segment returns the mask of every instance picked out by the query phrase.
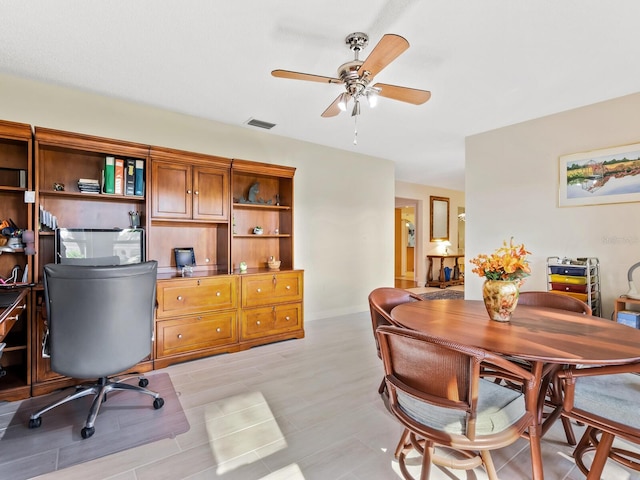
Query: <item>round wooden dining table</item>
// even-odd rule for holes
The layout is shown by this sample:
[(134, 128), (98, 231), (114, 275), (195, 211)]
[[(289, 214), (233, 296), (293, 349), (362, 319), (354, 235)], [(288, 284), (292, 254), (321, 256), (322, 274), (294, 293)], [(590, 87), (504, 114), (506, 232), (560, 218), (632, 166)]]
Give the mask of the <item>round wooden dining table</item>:
[(640, 361), (640, 330), (597, 317), (589, 316), (574, 312), (534, 306), (518, 305), (510, 322), (499, 322), (490, 319), (482, 301), (468, 300), (426, 300), (398, 305), (391, 312), (391, 318), (401, 326), (464, 345), (473, 346), (501, 355), (510, 356), (529, 361), (536, 379), (537, 395), (532, 397), (536, 404), (527, 406), (538, 410), (538, 432), (529, 432), (534, 480), (543, 480), (542, 458), (540, 448), (540, 437), (562, 412), (559, 404), (553, 413), (543, 419), (542, 410), (548, 378), (560, 365), (591, 364), (603, 365), (628, 364)]

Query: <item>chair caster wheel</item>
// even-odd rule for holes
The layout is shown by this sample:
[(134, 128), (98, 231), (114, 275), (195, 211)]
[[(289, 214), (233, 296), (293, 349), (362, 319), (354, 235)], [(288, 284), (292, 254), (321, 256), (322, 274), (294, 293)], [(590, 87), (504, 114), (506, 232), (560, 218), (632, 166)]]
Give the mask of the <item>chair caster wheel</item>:
[(141, 378), (139, 381), (138, 385), (143, 388), (145, 388), (147, 387), (149, 383), (148, 379), (144, 378)]
[(161, 397), (157, 397), (159, 398), (154, 399), (153, 406), (155, 410), (162, 408), (164, 404), (164, 400)]
[(36, 417), (38, 418), (33, 418), (29, 420), (28, 427), (31, 429), (40, 427), (42, 422), (42, 418), (40, 417)]
[(81, 430), (81, 435), (83, 439), (86, 439), (92, 436), (95, 432), (95, 427), (86, 428), (88, 427), (86, 427)]

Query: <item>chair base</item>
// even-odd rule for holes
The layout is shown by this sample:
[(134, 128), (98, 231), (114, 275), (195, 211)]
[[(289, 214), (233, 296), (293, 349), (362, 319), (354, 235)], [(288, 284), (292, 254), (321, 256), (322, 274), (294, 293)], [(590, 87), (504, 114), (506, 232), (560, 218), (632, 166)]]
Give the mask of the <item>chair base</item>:
[(51, 410), (63, 404), (88, 395), (94, 395), (94, 399), (90, 408), (85, 425), (81, 432), (82, 438), (90, 438), (95, 432), (94, 424), (100, 408), (103, 402), (106, 401), (108, 393), (113, 391), (122, 390), (132, 391), (151, 396), (154, 398), (153, 405), (154, 409), (162, 408), (164, 402), (159, 393), (154, 392), (145, 388), (148, 384), (148, 380), (144, 378), (140, 378), (138, 386), (124, 383), (120, 381), (113, 381), (106, 377), (101, 377), (96, 383), (77, 386), (75, 392), (45, 407), (31, 415), (28, 424), (29, 428), (37, 428), (41, 426), (42, 420), (41, 416)]
[(405, 460), (408, 453), (414, 450), (422, 456), (422, 467), (420, 475), (420, 480), (428, 480), (430, 477), (431, 464), (447, 468), (459, 470), (470, 470), (482, 466), (486, 470), (489, 480), (498, 480), (497, 474), (490, 454), (488, 450), (478, 451), (479, 452), (453, 449), (449, 447), (439, 447), (452, 451), (457, 452), (459, 459), (449, 455), (438, 455), (435, 451), (436, 445), (421, 438), (420, 438), (409, 430), (405, 429), (395, 451), (395, 456), (398, 461), (401, 473), (405, 480), (415, 480), (413, 476), (409, 473)]
[[(614, 447), (612, 446), (615, 436), (594, 427), (588, 427), (573, 453), (577, 467), (589, 479), (600, 479), (607, 459), (609, 458), (630, 469), (636, 471), (640, 471), (640, 454), (636, 452)], [(595, 455), (590, 469), (586, 467), (583, 459), (584, 455), (595, 450)]]

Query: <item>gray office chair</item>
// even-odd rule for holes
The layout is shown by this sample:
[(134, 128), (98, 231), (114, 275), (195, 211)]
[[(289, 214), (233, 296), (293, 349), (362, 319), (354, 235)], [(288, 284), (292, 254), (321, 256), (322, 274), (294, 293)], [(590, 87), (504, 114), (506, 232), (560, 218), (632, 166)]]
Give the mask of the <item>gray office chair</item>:
[(38, 428), (41, 424), (41, 416), (50, 410), (69, 401), (89, 395), (95, 395), (84, 427), (81, 432), (83, 438), (88, 438), (95, 433), (94, 425), (98, 412), (108, 393), (114, 390), (133, 390), (153, 397), (153, 408), (158, 409), (164, 405), (164, 400), (155, 392), (146, 389), (149, 380), (141, 377), (138, 386), (115, 381), (108, 378), (131, 368), (151, 353), (154, 311), (156, 299), (157, 262), (149, 261), (144, 263), (112, 266), (44, 265), (44, 288), (46, 308), (48, 317), (51, 367), (54, 372), (77, 379), (98, 379), (96, 383), (77, 387), (75, 392), (31, 415), (28, 428)]

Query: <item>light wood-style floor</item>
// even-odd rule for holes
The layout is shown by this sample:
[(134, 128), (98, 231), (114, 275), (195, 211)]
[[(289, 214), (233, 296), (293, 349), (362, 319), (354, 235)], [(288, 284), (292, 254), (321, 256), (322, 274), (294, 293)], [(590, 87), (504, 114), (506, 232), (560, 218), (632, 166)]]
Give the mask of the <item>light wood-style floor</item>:
[[(393, 453), (402, 428), (385, 409), (377, 391), (382, 375), (382, 365), (376, 354), (368, 311), (357, 314), (307, 322), (305, 339), (288, 341), (227, 355), (220, 355), (167, 368), (191, 425), (187, 433), (40, 477), (44, 479), (83, 479), (142, 480), (152, 479), (297, 480), (394, 480), (401, 479)], [(559, 421), (545, 437), (543, 444), (545, 472), (547, 480), (576, 480), (585, 478), (575, 467)], [(494, 458), (501, 480), (530, 479), (530, 461), (527, 441), (522, 439), (512, 446), (495, 452)], [(433, 468), (432, 480), (487, 479), (481, 468), (470, 474)], [(617, 467), (608, 470), (606, 479), (636, 479), (640, 478)]]

